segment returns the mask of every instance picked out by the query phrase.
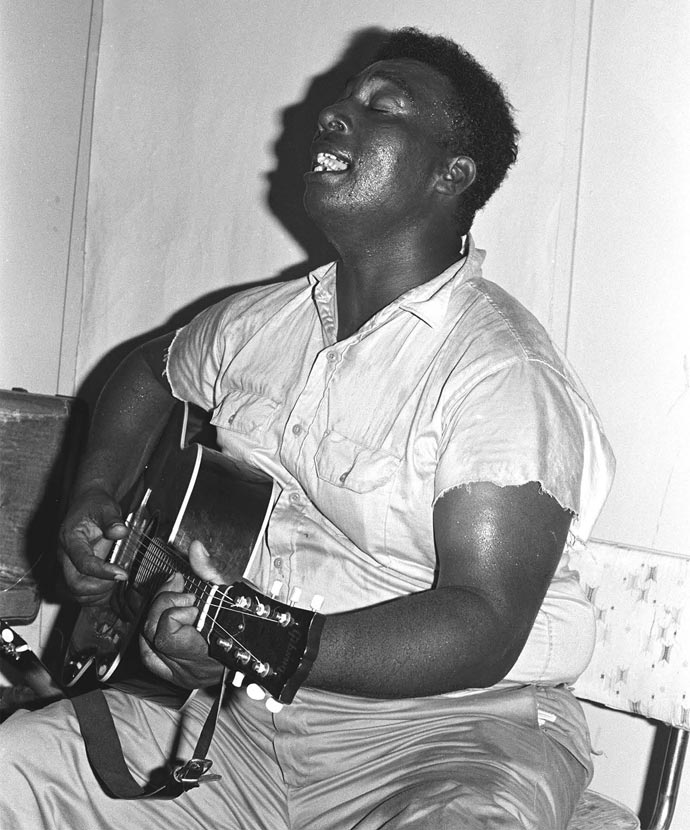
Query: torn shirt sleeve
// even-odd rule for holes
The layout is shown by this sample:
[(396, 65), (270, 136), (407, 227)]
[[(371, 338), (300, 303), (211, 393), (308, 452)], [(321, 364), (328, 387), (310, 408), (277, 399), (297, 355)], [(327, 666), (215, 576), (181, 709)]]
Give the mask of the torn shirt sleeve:
[(489, 482), (501, 486), (520, 485), (535, 481), (575, 517), (571, 530), (578, 539), (585, 541), (608, 493), (613, 473), (613, 457), (594, 411), (588, 403), (559, 372), (541, 361), (517, 358), (480, 380), (468, 390), (461, 390), (453, 397), (444, 414), (443, 432), (435, 481), (435, 499), (454, 487), (475, 482)]

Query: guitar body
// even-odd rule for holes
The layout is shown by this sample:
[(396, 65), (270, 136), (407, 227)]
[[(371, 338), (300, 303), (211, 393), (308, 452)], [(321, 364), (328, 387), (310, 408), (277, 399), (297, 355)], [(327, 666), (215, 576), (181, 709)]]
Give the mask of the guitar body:
[[(130, 533), (114, 545), (110, 559), (128, 572), (128, 581), (116, 583), (108, 605), (84, 607), (77, 620), (64, 662), (63, 683), (73, 687), (90, 670), (102, 681), (111, 679), (140, 628), (153, 596), (174, 572), (185, 574), (185, 589), (196, 595), (199, 609), (197, 628), (206, 637), (211, 655), (229, 667), (241, 669), (279, 700), (288, 702), (307, 673), (316, 654), (322, 620), (312, 611), (294, 608), (267, 597), (241, 581), (250, 556), (266, 522), (272, 483), (241, 476), (236, 466), (222, 454), (198, 443), (180, 447), (181, 425), (176, 415), (154, 454), (140, 482), (127, 523)], [(211, 555), (226, 584), (215, 586), (196, 578), (189, 568), (187, 556), (191, 541), (200, 540)]]

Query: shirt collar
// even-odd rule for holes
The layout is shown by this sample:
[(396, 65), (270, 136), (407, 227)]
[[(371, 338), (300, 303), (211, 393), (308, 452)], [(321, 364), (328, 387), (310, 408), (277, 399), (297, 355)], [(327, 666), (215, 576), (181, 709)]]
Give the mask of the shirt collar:
[[(481, 276), (481, 266), (485, 256), (485, 251), (476, 248), (472, 236), (468, 234), (467, 255), (452, 264), (440, 274), (428, 281), (406, 292), (391, 304), (415, 316), (433, 328), (442, 324), (445, 318), (452, 293), (459, 282), (464, 282), (473, 277)], [(333, 294), (338, 262), (331, 262), (312, 271), (308, 276), (309, 282), (314, 286), (319, 285), (320, 290)]]

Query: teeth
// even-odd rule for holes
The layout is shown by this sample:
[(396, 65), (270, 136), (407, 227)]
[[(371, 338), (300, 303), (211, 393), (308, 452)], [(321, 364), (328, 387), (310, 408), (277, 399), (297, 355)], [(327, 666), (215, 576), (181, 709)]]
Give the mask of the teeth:
[(346, 170), (348, 167), (348, 163), (329, 153), (323, 152), (317, 153), (316, 163), (313, 169), (316, 172), (340, 172)]

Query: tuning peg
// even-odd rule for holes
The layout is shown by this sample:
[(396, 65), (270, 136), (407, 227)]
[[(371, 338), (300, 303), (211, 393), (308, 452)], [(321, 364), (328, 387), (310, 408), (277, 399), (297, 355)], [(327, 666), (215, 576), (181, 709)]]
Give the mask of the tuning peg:
[(255, 612), (257, 616), (262, 617), (268, 617), (271, 612), (271, 608), (269, 604), (258, 601), (256, 605), (256, 609)]
[(274, 599), (278, 598), (283, 588), (283, 584), (280, 580), (276, 580), (273, 584), (270, 591), (270, 596)]
[(269, 712), (276, 714), (281, 711), (283, 707), (282, 703), (269, 696), (266, 698), (265, 705)]
[(319, 612), (323, 606), (324, 600), (323, 596), (318, 594), (313, 596), (310, 605), (311, 609), (315, 612)]
[(269, 663), (256, 660), (252, 664), (252, 669), (257, 676), (264, 678), (271, 674), (271, 667)]
[(233, 677), (232, 681), (232, 685), (237, 688), (241, 687), (245, 678), (245, 674), (240, 671), (236, 671)]
[(301, 595), (301, 588), (296, 587), (290, 592), (289, 603), (291, 605), (296, 605)]
[(247, 686), (246, 689), (247, 695), (253, 700), (261, 701), (266, 697), (266, 693), (259, 685), (252, 683)]
[(292, 624), (294, 617), (287, 611), (282, 611), (275, 609), (272, 615), (272, 619), (274, 619), (281, 627), (286, 628)]

